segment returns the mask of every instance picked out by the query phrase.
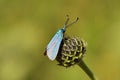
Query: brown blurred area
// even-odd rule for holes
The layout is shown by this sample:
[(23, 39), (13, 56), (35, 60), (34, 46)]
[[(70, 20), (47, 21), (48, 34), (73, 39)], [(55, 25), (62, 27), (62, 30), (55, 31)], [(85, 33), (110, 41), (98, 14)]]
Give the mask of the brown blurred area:
[(62, 0), (27, 0), (0, 0), (0, 80), (89, 80), (88, 76), (80, 69), (77, 65), (66, 69), (66, 68), (59, 66), (58, 66), (56, 61), (50, 61), (47, 56), (43, 55), (45, 47), (49, 42), (58, 29), (62, 28), (64, 23), (66, 19), (66, 15), (69, 15), (71, 19), (70, 21), (74, 20), (77, 16), (78, 17), (80, 18), (78, 22), (72, 26), (67, 29), (66, 34), (70, 36), (78, 36), (86, 40), (88, 44), (86, 56), (84, 58), (85, 63), (86, 63), (96, 76), (98, 80), (120, 80), (120, 62), (119, 64), (120, 58), (120, 1), (118, 0)]

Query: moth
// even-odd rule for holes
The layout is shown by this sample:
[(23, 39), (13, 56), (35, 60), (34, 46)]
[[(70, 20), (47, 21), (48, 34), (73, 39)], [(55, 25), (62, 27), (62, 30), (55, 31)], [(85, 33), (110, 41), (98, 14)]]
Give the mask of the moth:
[(60, 46), (61, 43), (63, 39), (64, 35), (66, 31), (66, 27), (67, 28), (78, 21), (79, 18), (77, 16), (77, 19), (69, 24), (68, 25), (69, 20), (69, 16), (67, 14), (67, 18), (64, 24), (64, 27), (58, 30), (49, 43), (46, 48), (45, 51), (44, 55), (47, 55), (49, 59), (53, 61), (53, 59), (54, 61), (58, 53)]

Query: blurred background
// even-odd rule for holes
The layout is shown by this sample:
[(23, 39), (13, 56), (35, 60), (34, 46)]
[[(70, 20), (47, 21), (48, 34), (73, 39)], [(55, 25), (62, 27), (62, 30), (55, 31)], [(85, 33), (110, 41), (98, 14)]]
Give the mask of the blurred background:
[(76, 65), (67, 69), (63, 67), (56, 65), (59, 63), (56, 61), (50, 61), (47, 56), (42, 55), (44, 54), (45, 48), (53, 36), (57, 31), (58, 29), (62, 28), (66, 19), (66, 17), (67, 13), (70, 17), (70, 21), (72, 21), (78, 17), (79, 17), (79, 21), (75, 24), (69, 28), (67, 29), (66, 34), (70, 36), (78, 36), (84, 39), (88, 43), (86, 55), (84, 58), (84, 61), (93, 72), (96, 76), (98, 80), (120, 80), (120, 0), (0, 0), (0, 80), (90, 80), (89, 78), (81, 68)]

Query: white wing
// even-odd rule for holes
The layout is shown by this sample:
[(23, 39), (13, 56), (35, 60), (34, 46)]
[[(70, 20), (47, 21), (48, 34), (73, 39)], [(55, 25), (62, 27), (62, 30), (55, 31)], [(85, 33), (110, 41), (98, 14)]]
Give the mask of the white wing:
[(63, 36), (63, 30), (62, 29), (58, 30), (58, 31), (55, 35), (50, 42), (47, 47), (47, 55), (50, 60), (54, 60), (56, 57), (61, 43)]

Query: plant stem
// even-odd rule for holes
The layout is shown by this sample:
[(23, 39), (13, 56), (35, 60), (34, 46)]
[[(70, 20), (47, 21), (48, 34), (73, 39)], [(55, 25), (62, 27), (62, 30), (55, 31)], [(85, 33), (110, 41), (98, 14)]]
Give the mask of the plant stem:
[(85, 72), (89, 77), (91, 80), (96, 80), (94, 74), (92, 72), (87, 66), (82, 59), (78, 64)]

